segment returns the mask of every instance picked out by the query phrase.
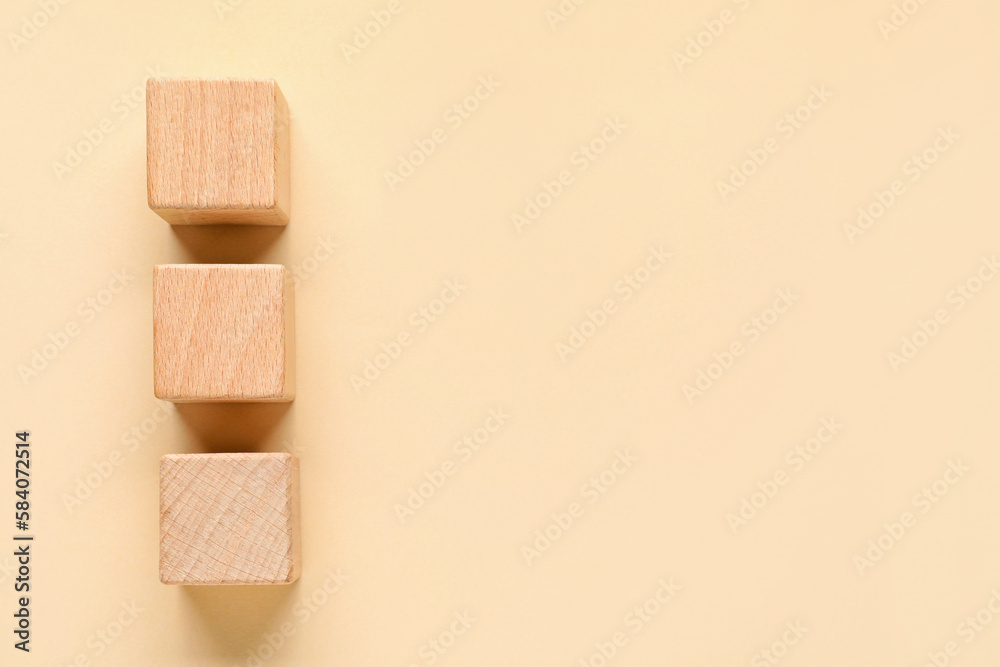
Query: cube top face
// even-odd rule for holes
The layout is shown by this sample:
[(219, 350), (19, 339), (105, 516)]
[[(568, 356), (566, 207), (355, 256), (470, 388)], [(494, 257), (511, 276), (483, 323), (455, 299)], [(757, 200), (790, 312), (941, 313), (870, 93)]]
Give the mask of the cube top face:
[(298, 461), (293, 455), (282, 453), (173, 454), (162, 458), (160, 468), (160, 580), (166, 584), (196, 585), (287, 584), (298, 578), (300, 569), (300, 553), (298, 527)]
[(287, 105), (276, 83), (270, 79), (180, 79), (152, 78), (147, 81), (147, 189), (150, 208), (172, 224), (244, 224), (283, 225), (288, 223), (289, 203), (288, 116)]
[(256, 402), (291, 401), (294, 396), (294, 315), (292, 281), (282, 265), (253, 265), (183, 264), (155, 266), (153, 279), (154, 393), (160, 399), (176, 402)]

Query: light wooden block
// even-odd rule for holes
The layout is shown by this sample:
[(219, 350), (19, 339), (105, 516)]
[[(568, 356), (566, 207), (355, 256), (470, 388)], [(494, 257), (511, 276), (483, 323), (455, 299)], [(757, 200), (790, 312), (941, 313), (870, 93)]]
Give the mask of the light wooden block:
[(147, 131), (147, 186), (149, 207), (171, 224), (221, 224), (286, 225), (289, 219), (290, 199), (288, 107), (275, 81), (268, 79), (183, 79), (149, 78), (146, 88)]
[(293, 583), (300, 574), (299, 502), (298, 493), (299, 464), (296, 457), (286, 453), (233, 453), (229, 454), (185, 454), (163, 456), (160, 467), (160, 581), (166, 584), (197, 585), (279, 584)]
[(153, 325), (154, 393), (157, 398), (174, 402), (260, 402), (291, 401), (294, 396), (294, 304), (292, 280), (284, 266), (257, 264), (184, 264), (155, 266), (153, 280)]

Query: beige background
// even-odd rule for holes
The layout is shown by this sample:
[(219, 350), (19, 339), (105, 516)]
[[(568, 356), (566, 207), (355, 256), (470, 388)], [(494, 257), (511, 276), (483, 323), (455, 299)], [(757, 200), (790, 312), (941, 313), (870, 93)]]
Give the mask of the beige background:
[[(1000, 621), (987, 606), (1000, 581), (998, 402), (1000, 280), (975, 283), (1000, 248), (996, 198), (1000, 5), (985, 0), (927, 1), (897, 30), (883, 35), (893, 2), (672, 2), (592, 0), (551, 28), (548, 2), (400, 2), (390, 23), (348, 62), (342, 47), (389, 2), (67, 2), (46, 19), (36, 0), (12, 0), (3, 6), (0, 261), (3, 265), (3, 437), (30, 428), (33, 442), (33, 653), (15, 652), (8, 627), (1, 664), (197, 665), (316, 665), (597, 665), (619, 631), (613, 665), (922, 665), (954, 641), (947, 664), (975, 667), (1000, 662)], [(143, 82), (150, 73), (191, 76), (274, 76), (288, 100), (292, 117), (292, 222), (285, 230), (173, 229), (148, 210), (145, 197)], [(298, 396), (291, 407), (175, 408), (153, 400), (151, 381), (151, 272), (154, 263), (185, 262), (281, 262), (297, 271)], [(182, 589), (157, 582), (157, 464), (165, 452), (255, 448), (296, 451), (302, 460), (304, 576), (290, 588)], [(573, 179), (551, 206), (520, 234), (510, 218), (565, 169)], [(446, 141), (393, 192), (384, 175), (439, 126)], [(897, 178), (903, 189), (882, 217), (851, 243), (844, 229)], [(530, 565), (522, 549), (574, 502), (583, 514)], [(405, 522), (395, 507), (447, 460), (455, 473)], [(565, 362), (556, 348), (610, 297), (616, 312)], [(745, 352), (693, 403), (682, 389), (734, 343)], [(413, 341), (360, 393), (350, 380), (403, 331)], [(894, 369), (889, 357), (940, 308), (947, 319), (911, 361)], [(510, 418), (467, 462), (452, 445), (484, 423), (492, 407)], [(736, 194), (723, 201), (717, 183), (765, 144), (773, 151)], [(652, 245), (673, 255), (629, 300), (615, 286), (644, 263)], [(609, 117), (628, 125), (584, 172), (573, 154), (600, 134)], [(787, 456), (817, 433), (824, 417), (844, 425), (800, 470)], [(475, 90), (482, 75), (500, 84), (458, 128), (444, 114)], [(725, 10), (731, 22), (680, 72), (675, 56)], [(682, 589), (637, 631), (631, 611), (671, 580)], [(809, 99), (814, 85), (831, 94), (791, 136), (777, 124)], [(602, 495), (584, 486), (625, 451), (636, 459)], [(419, 313), (456, 277), (465, 290), (422, 330)], [(762, 487), (776, 492), (735, 534), (727, 518)], [(798, 298), (765, 332), (750, 336), (780, 289)], [(428, 645), (466, 611), (475, 621), (442, 655)], [(910, 162), (949, 129), (958, 136), (925, 172)], [(12, 622), (11, 557), (3, 556), (3, 616)], [(869, 568), (856, 562), (880, 536), (890, 550)], [(938, 484), (935, 504), (918, 496), (949, 471), (949, 460), (969, 469)], [(914, 520), (898, 539), (882, 533), (908, 511)], [(952, 291), (970, 281), (981, 290), (968, 302)], [(9, 459), (2, 497), (13, 504)], [(82, 145), (80, 164), (56, 166)]]

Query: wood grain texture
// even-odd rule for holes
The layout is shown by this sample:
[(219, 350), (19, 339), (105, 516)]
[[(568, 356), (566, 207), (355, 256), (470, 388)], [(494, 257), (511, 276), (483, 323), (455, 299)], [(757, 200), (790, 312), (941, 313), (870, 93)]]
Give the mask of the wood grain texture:
[(292, 280), (284, 266), (256, 264), (184, 264), (155, 266), (153, 280), (153, 326), (154, 392), (157, 398), (175, 402), (194, 402), (291, 401), (294, 396), (294, 301)]
[(226, 224), (284, 225), (288, 223), (290, 198), (288, 110), (285, 100), (275, 81), (268, 79), (184, 79), (150, 78), (146, 85), (147, 137), (147, 185), (149, 208), (172, 224)]
[(234, 453), (230, 454), (185, 454), (163, 456), (160, 467), (160, 581), (166, 584), (197, 585), (286, 584), (296, 580), (300, 572), (299, 502), (298, 493), (299, 464), (297, 458), (288, 453)]

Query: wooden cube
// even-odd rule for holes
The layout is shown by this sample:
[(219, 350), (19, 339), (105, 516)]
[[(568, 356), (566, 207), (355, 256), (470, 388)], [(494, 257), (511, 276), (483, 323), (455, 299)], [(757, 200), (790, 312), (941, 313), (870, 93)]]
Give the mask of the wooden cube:
[(268, 79), (183, 79), (149, 78), (146, 88), (147, 132), (147, 180), (148, 202), (151, 209), (172, 224), (220, 224), (286, 225), (288, 221), (290, 200), (288, 106), (275, 81)]
[(186, 264), (155, 266), (153, 280), (153, 327), (154, 393), (157, 398), (174, 402), (290, 402), (294, 396), (294, 317), (292, 280), (284, 266), (256, 264)]
[(197, 585), (282, 584), (293, 583), (300, 574), (300, 553), (298, 485), (299, 467), (297, 458), (288, 453), (233, 453), (229, 454), (185, 454), (163, 456), (160, 467), (160, 581), (166, 584)]

